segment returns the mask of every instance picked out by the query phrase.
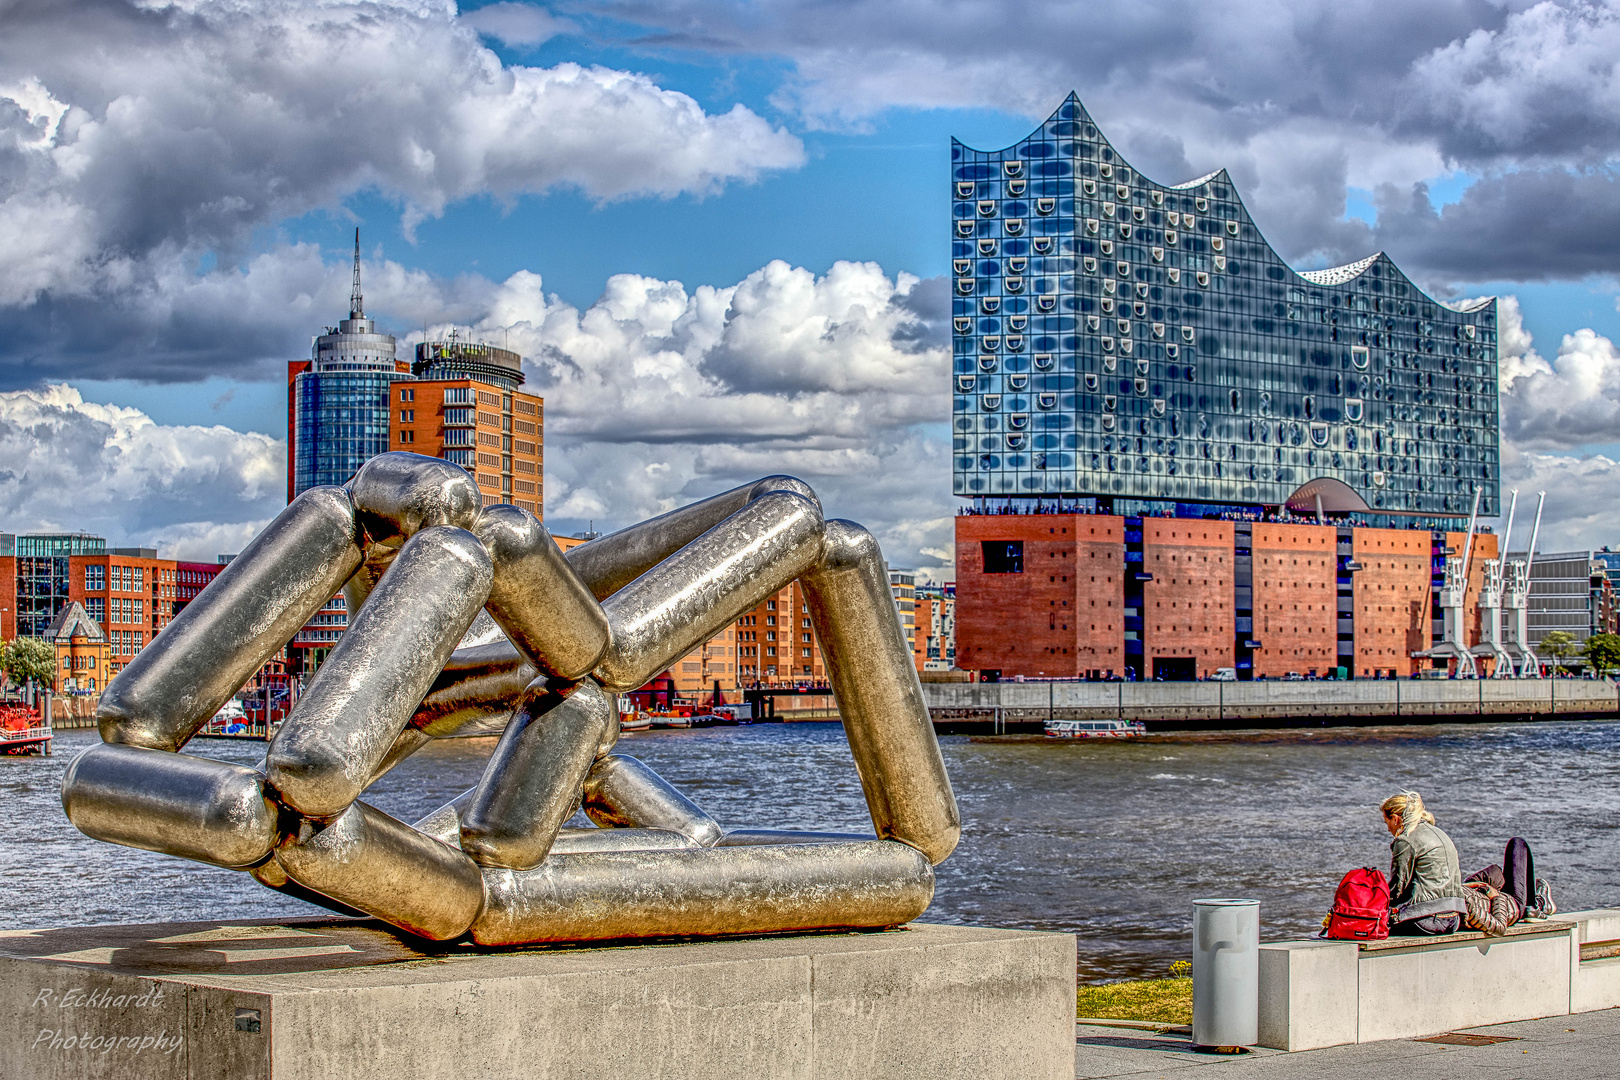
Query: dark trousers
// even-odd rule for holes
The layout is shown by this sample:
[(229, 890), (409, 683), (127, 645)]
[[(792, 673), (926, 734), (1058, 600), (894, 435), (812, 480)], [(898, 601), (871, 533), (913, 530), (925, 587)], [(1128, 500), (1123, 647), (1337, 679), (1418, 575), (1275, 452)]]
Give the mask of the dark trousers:
[(1533, 856), (1526, 841), (1518, 836), (1508, 840), (1504, 853), (1503, 872), (1505, 883), (1504, 891), (1510, 893), (1519, 904), (1521, 912), (1528, 910), (1534, 899), (1535, 876)]
[(1533, 854), (1524, 838), (1514, 837), (1506, 843), (1502, 864), (1494, 864), (1468, 876), (1464, 881), (1486, 881), (1495, 888), (1512, 896), (1519, 904), (1521, 913), (1527, 911), (1534, 900), (1535, 874)]

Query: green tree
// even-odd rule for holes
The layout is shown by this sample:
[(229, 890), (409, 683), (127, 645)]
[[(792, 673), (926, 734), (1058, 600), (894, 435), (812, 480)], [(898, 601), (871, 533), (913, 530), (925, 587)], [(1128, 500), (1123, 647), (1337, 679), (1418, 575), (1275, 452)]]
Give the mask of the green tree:
[(1620, 667), (1620, 635), (1605, 633), (1597, 633), (1588, 638), (1582, 650), (1597, 674), (1601, 676)]
[(1562, 668), (1561, 662), (1579, 651), (1574, 635), (1566, 631), (1551, 631), (1541, 641), (1538, 650), (1554, 659), (1555, 674)]
[(14, 683), (21, 684), (30, 679), (47, 686), (53, 681), (55, 675), (56, 655), (54, 645), (38, 638), (19, 637), (0, 647), (0, 667)]

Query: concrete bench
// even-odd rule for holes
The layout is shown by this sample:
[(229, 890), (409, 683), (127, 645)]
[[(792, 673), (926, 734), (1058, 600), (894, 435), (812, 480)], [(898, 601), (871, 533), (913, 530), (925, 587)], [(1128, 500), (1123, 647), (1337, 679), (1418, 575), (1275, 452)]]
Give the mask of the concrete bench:
[(1499, 938), (1472, 931), (1432, 938), (1394, 938), (1373, 942), (1313, 940), (1261, 944), (1260, 953), (1259, 1044), (1289, 1051), (1435, 1034), (1456, 1029), (1620, 1006), (1620, 908), (1563, 913), (1553, 920), (1520, 922)]

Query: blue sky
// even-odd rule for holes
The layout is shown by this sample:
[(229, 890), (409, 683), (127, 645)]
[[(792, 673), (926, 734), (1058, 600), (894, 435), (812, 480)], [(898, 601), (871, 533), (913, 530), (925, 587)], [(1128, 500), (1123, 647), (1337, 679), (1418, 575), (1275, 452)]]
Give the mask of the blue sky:
[[(1118, 10), (1067, 0), (973, 8), (937, 0), (852, 6), (817, 0), (720, 0), (443, 6), (410, 0), (320, 6), (308, 0), (215, 0), (191, 8), (69, 2), (0, 16), (0, 261), (0, 437), (38, 415), (101, 444), (56, 449), (107, 474), (130, 432), (194, 449), (169, 465), (215, 495), (175, 502), (178, 481), (158, 470), (127, 496), (41, 504), (33, 486), (0, 477), (0, 528), (72, 527), (85, 518), (117, 539), (210, 545), (245, 536), (273, 510), (285, 416), (284, 366), (344, 310), (352, 229), (361, 226), (369, 312), (403, 338), (460, 324), (523, 349), (550, 409), (547, 517), (561, 529), (620, 523), (760, 471), (795, 468), (873, 518), (904, 561), (948, 573), (951, 495), (939, 427), (948, 408), (935, 278), (945, 273), (950, 138), (989, 149), (1017, 141), (1074, 89), (1115, 143), (1147, 175), (1171, 183), (1226, 165), (1272, 244), (1302, 270), (1385, 250), (1437, 296), (1514, 296), (1504, 406), (1513, 482), (1569, 490), (1568, 541), (1608, 534), (1579, 492), (1620, 481), (1609, 458), (1620, 445), (1620, 318), (1613, 252), (1620, 243), (1620, 126), (1608, 104), (1619, 87), (1620, 15), (1612, 4), (1397, 5), (1393, 0), (1165, 3)], [(133, 513), (121, 498), (162, 501), (172, 514)], [(42, 397), (49, 385), (70, 385), (86, 405)]]

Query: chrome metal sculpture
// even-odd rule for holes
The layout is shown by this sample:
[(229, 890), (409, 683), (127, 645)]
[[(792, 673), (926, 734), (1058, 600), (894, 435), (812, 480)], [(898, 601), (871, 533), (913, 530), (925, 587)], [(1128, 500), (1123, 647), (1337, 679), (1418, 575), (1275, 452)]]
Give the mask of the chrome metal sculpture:
[[(75, 759), (63, 780), (62, 801), (72, 823), (94, 838), (247, 871), (265, 885), (337, 910), (364, 912), (426, 939), (470, 938), (481, 945), (764, 933), (901, 924), (921, 914), (932, 898), (934, 866), (950, 855), (960, 835), (959, 815), (874, 538), (856, 523), (824, 520), (814, 492), (793, 477), (769, 477), (563, 552), (535, 517), (512, 505), (483, 507), (472, 477), (442, 460), (391, 452), (370, 460), (345, 488), (319, 487), (301, 494), (108, 686), (98, 709), (102, 743)], [(796, 578), (802, 581), (874, 825), (874, 836), (724, 828), (641, 761), (614, 752), (619, 730), (614, 694), (633, 690)], [(178, 753), (220, 706), (340, 588), (348, 600), (351, 623), (271, 743), (262, 772)], [(436, 737), (501, 733), (478, 785), (412, 827), (358, 800), (376, 778)], [(480, 609), (489, 612), (506, 640), (457, 650)], [(599, 828), (563, 828), (580, 807)]]

